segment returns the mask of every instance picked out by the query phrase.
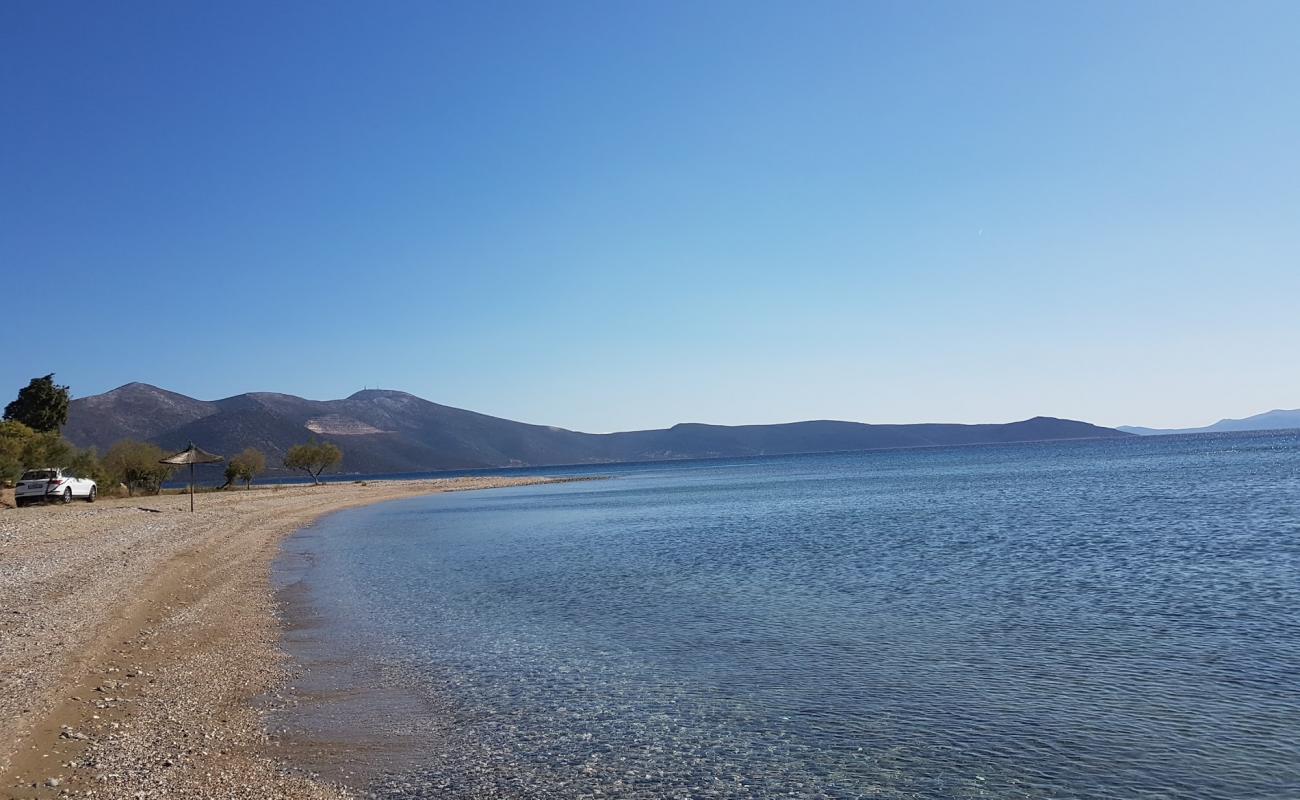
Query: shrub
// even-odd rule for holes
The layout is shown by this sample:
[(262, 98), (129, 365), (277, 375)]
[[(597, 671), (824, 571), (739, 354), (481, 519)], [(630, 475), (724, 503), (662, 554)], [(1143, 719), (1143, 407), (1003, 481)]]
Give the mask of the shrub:
[(110, 479), (93, 448), (83, 450), (73, 446), (54, 432), (38, 432), (17, 421), (0, 422), (0, 482), (14, 482), (25, 470), (43, 468), (62, 468), (82, 477), (93, 478), (98, 484)]
[(18, 421), (2, 421), (0, 425), (0, 482), (15, 482), (26, 468), (24, 454), (29, 441), (36, 433), (28, 426)]
[(138, 490), (152, 494), (160, 494), (163, 482), (172, 475), (172, 467), (158, 462), (167, 455), (157, 445), (131, 440), (123, 440), (113, 445), (105, 455), (103, 461), (103, 466), (112, 481), (127, 486), (128, 494), (132, 495)]

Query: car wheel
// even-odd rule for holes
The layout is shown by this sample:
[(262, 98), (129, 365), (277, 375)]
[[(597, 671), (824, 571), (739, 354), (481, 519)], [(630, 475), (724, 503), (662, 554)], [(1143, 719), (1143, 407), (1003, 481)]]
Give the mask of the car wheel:
[(97, 494), (97, 486), (92, 486), (88, 494), (87, 498), (87, 502), (91, 503), (95, 502)]
[(65, 488), (62, 498), (62, 502), (65, 504), (71, 503), (72, 499), (72, 492), (71, 487)]
[(25, 499), (21, 498), (15, 498), (15, 508), (22, 508), (25, 504)]

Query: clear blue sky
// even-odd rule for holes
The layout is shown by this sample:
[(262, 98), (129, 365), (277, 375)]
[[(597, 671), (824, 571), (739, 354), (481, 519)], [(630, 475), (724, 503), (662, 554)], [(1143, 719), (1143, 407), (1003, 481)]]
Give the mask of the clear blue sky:
[(376, 385), (511, 418), (597, 432), (684, 422), (746, 423), (832, 417), (873, 422), (1006, 421), (1043, 413), (1111, 424), (1191, 425), (1300, 403), (1300, 3), (550, 2), (71, 3), (11, 0), (0, 5), (0, 265), (6, 350), (0, 369), (0, 396), (8, 398), (31, 377), (53, 371), (81, 397), (137, 379), (206, 399), (259, 389), (326, 399)]

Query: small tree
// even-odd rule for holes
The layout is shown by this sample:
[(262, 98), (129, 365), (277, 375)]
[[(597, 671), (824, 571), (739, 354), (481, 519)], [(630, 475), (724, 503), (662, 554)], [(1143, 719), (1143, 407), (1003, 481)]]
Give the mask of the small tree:
[(266, 461), (264, 454), (253, 448), (246, 448), (242, 453), (231, 458), (225, 469), (226, 484), (222, 488), (228, 486), (236, 480), (244, 481), (247, 489), (251, 488), (251, 483), (254, 478), (265, 469)]
[(25, 469), (48, 468), (69, 468), (77, 451), (55, 432), (34, 432), (23, 444), (21, 456)]
[(97, 450), (93, 447), (83, 449), (73, 448), (69, 457), (61, 464), (78, 477), (94, 479), (97, 484), (104, 484), (111, 483), (111, 478), (98, 456)]
[(17, 398), (6, 406), (3, 415), (4, 419), (23, 423), (35, 431), (42, 433), (57, 432), (67, 421), (70, 396), (69, 387), (56, 385), (53, 380), (55, 374), (51, 373), (43, 377), (32, 379), (27, 386), (19, 391)]
[(239, 469), (233, 460), (227, 462), (223, 474), (226, 481), (219, 487), (219, 490), (225, 490), (233, 483), (240, 478), (240, 473)]
[(131, 440), (123, 440), (113, 445), (105, 455), (103, 461), (104, 470), (117, 482), (125, 484), (130, 495), (137, 489), (153, 494), (160, 493), (162, 484), (172, 473), (172, 467), (158, 462), (167, 455), (157, 445)]
[(109, 480), (94, 448), (82, 449), (75, 448), (54, 432), (37, 433), (19, 421), (1, 421), (0, 426), (0, 483), (13, 482), (27, 469), (48, 468), (63, 468), (78, 476), (94, 479), (98, 484)]
[(342, 452), (336, 445), (326, 442), (318, 442), (313, 439), (310, 443), (292, 446), (285, 457), (283, 463), (286, 468), (305, 471), (312, 477), (315, 484), (320, 484), (319, 476), (324, 470), (340, 463), (342, 459)]
[(29, 426), (17, 421), (2, 421), (0, 425), (0, 483), (16, 481), (26, 468), (25, 453), (30, 441), (37, 435)]

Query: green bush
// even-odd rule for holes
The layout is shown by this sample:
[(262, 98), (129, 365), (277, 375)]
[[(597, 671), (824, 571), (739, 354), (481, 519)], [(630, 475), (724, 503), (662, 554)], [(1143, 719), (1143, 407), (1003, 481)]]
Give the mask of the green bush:
[(49, 468), (61, 468), (78, 476), (94, 479), (98, 484), (112, 480), (93, 448), (79, 449), (62, 439), (57, 432), (38, 432), (23, 423), (13, 420), (0, 422), (0, 482), (13, 483), (28, 469)]
[(15, 482), (26, 468), (25, 453), (28, 441), (36, 435), (32, 429), (21, 422), (13, 421), (2, 421), (0, 425), (0, 482), (9, 483)]
[(126, 486), (129, 495), (133, 495), (137, 490), (154, 495), (161, 493), (162, 483), (172, 475), (172, 467), (158, 462), (167, 455), (157, 446), (149, 443), (130, 440), (123, 440), (113, 445), (103, 458), (103, 467), (114, 484), (120, 483)]

